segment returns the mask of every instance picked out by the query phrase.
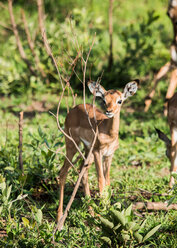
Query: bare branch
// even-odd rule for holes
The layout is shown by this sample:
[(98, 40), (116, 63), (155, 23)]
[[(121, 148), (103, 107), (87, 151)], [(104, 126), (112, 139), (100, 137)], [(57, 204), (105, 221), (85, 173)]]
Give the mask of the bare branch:
[(73, 142), (73, 143), (77, 149), (83, 159), (85, 160), (85, 157), (76, 143), (72, 138), (73, 137), (71, 137), (64, 131), (60, 125), (59, 120), (59, 111), (61, 103), (62, 97), (63, 99), (64, 92), (67, 86), (68, 85), (66, 85), (62, 92), (61, 96), (60, 97), (57, 109), (57, 114), (55, 115), (51, 112), (50, 112), (56, 119), (58, 128), (65, 136), (66, 137)]
[(40, 64), (40, 60), (36, 52), (35, 51), (35, 46), (30, 34), (27, 22), (24, 10), (21, 10), (22, 18), (22, 20), (24, 24), (25, 32), (26, 34), (29, 47), (34, 58), (36, 65), (42, 76), (45, 80), (47, 84), (49, 84), (49, 80), (47, 78), (46, 74), (42, 68), (41, 68)]
[(76, 160), (74, 162), (70, 161), (70, 160), (66, 155), (65, 153), (60, 150), (60, 148), (55, 151), (51, 149), (47, 146), (46, 146), (48, 150), (49, 150), (53, 153), (58, 154), (60, 154), (65, 157), (72, 167), (77, 174), (78, 174), (78, 171), (75, 169), (74, 164), (76, 164), (78, 160), (80, 157), (80, 156), (76, 158)]
[(85, 61), (82, 55), (82, 60), (84, 63), (83, 78), (83, 83), (82, 81), (83, 85), (83, 92), (84, 106), (86, 110), (86, 106), (85, 103), (86, 105), (85, 100), (85, 85), (86, 71), (88, 60), (92, 49), (95, 41), (96, 33), (95, 35), (92, 42), (87, 55), (86, 59)]
[(167, 211), (171, 209), (177, 210), (177, 204), (170, 204), (168, 207), (168, 203), (160, 202), (137, 202), (133, 204), (133, 210), (153, 210), (157, 211), (158, 210), (162, 210)]
[(85, 172), (91, 156), (92, 154), (93, 149), (97, 138), (98, 132), (98, 127), (96, 127), (96, 133), (93, 140), (92, 145), (90, 149), (87, 157), (84, 162), (84, 164), (79, 174), (79, 176), (74, 188), (73, 192), (69, 201), (67, 205), (63, 215), (62, 217), (57, 224), (57, 226), (55, 230), (54, 229), (53, 238), (54, 240), (54, 234), (55, 234), (57, 230), (61, 230), (64, 224), (65, 220), (67, 216), (71, 206), (76, 194), (80, 184), (82, 178)]
[(54, 56), (53, 55), (52, 51), (48, 42), (46, 33), (44, 23), (43, 5), (43, 0), (37, 0), (38, 12), (38, 16), (39, 26), (42, 38), (43, 38), (43, 40), (46, 50), (48, 54), (52, 60), (54, 64), (58, 74), (59, 78), (62, 88), (63, 90), (64, 86), (62, 80), (61, 75), (59, 71), (57, 62)]
[(35, 70), (34, 69), (27, 58), (21, 42), (18, 31), (15, 20), (13, 13), (12, 0), (8, 0), (8, 5), (9, 11), (12, 27), (16, 40), (17, 45), (20, 55), (22, 59), (26, 64), (31, 73), (36, 76)]

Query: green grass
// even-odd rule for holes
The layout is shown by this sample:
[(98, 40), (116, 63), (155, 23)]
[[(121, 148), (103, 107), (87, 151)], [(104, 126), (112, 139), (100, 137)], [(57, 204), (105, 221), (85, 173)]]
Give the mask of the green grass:
[[(113, 41), (114, 65), (111, 71), (107, 70), (109, 47), (108, 18), (108, 1), (61, 1), (58, 5), (52, 1), (45, 1), (47, 17), (45, 21), (47, 33), (54, 55), (66, 74), (70, 74), (66, 60), (70, 57), (74, 58), (76, 54), (73, 38), (67, 16), (71, 15), (74, 29), (80, 45), (86, 52), (96, 31), (95, 42), (88, 65), (86, 78), (90, 78), (90, 69), (94, 80), (104, 72), (102, 79), (102, 83), (107, 89), (121, 87), (127, 82), (135, 78), (141, 78), (142, 82), (138, 91), (134, 96), (126, 101), (121, 111), (120, 129), (119, 133), (120, 141), (120, 147), (115, 153), (111, 168), (111, 187), (104, 199), (99, 197), (98, 190), (96, 172), (94, 164), (89, 171), (89, 177), (92, 199), (85, 199), (81, 186), (73, 203), (64, 227), (61, 232), (56, 232), (54, 238), (56, 243), (52, 243), (52, 235), (55, 225), (59, 194), (58, 176), (64, 161), (63, 155), (52, 153), (51, 149), (55, 151), (60, 147), (65, 153), (64, 137), (59, 133), (55, 119), (49, 112), (56, 113), (60, 92), (60, 87), (55, 69), (44, 48), (40, 33), (34, 34), (36, 29), (37, 17), (36, 5), (14, 1), (14, 13), (24, 48), (29, 60), (34, 65), (33, 57), (28, 47), (20, 15), (20, 8), (24, 7), (32, 37), (36, 36), (35, 48), (40, 58), (41, 65), (45, 71), (50, 81), (50, 85), (46, 86), (40, 76), (35, 77), (31, 75), (19, 55), (13, 33), (7, 29), (0, 27), (0, 38), (2, 45), (0, 49), (0, 68), (1, 72), (0, 81), (0, 204), (0, 247), (69, 247), (103, 247), (100, 238), (102, 231), (97, 227), (100, 223), (98, 215), (109, 215), (109, 207), (120, 202), (124, 208), (137, 201), (168, 201), (175, 194), (168, 188), (170, 163), (165, 154), (165, 146), (158, 138), (154, 127), (161, 129), (169, 136), (170, 132), (167, 122), (167, 118), (163, 116), (163, 106), (169, 80), (169, 75), (163, 80), (159, 84), (149, 112), (144, 113), (144, 99), (150, 89), (153, 76), (158, 69), (170, 59), (169, 49), (172, 39), (172, 25), (166, 14), (168, 0), (158, 0), (114, 1), (113, 20)], [(138, 223), (146, 219), (145, 233), (161, 223), (160, 229), (149, 239), (143, 244), (138, 245), (133, 242), (130, 247), (165, 247), (173, 248), (177, 247), (177, 213), (173, 209), (167, 212), (161, 211), (150, 211), (136, 212), (134, 217)], [(23, 137), (23, 151), (24, 177), (19, 169), (18, 156), (18, 114), (24, 110)], [(78, 175), (75, 170), (71, 169), (68, 175), (65, 191), (64, 208), (71, 195)], [(67, 97), (61, 103), (60, 121), (62, 126), (67, 112), (66, 107)], [(80, 94), (81, 85), (77, 77), (71, 77), (71, 84), (76, 93)], [(2, 23), (10, 23), (8, 11), (1, 7)], [(91, 217), (88, 211), (88, 201), (96, 212), (95, 218)], [(82, 78), (82, 67), (78, 64), (76, 68), (78, 75)], [(71, 107), (73, 99), (69, 96), (68, 102)], [(76, 103), (82, 103), (82, 98), (78, 97)], [(89, 95), (86, 102), (92, 102)], [(81, 161), (75, 166), (79, 169)]]
[[(9, 202), (17, 198), (20, 193), (27, 194), (26, 199), (13, 202), (10, 210), (3, 203), (3, 209), (1, 215), (1, 234), (5, 233), (0, 242), (1, 247), (8, 243), (7, 247), (53, 247), (52, 241), (52, 234), (55, 223), (56, 211), (58, 204), (58, 185), (56, 179), (63, 164), (63, 156), (54, 154), (47, 149), (47, 145), (54, 150), (64, 145), (64, 141), (57, 128), (56, 122), (52, 115), (47, 111), (51, 110), (55, 113), (58, 100), (58, 95), (46, 95), (37, 95), (30, 99), (26, 102), (26, 98), (19, 99), (11, 97), (5, 98), (1, 102), (1, 135), (0, 140), (1, 146), (0, 155), (1, 175), (0, 182), (5, 181), (8, 187), (12, 184), (12, 188), (8, 201)], [(110, 205), (120, 201), (124, 206), (128, 206), (131, 202), (142, 201), (161, 201), (165, 202), (171, 198), (168, 185), (170, 163), (165, 155), (165, 147), (163, 143), (158, 140), (154, 127), (158, 127), (169, 135), (169, 130), (166, 118), (162, 115), (163, 101), (163, 93), (165, 86), (164, 82), (161, 82), (158, 88), (163, 90), (157, 94), (155, 98), (156, 106), (153, 105), (148, 113), (143, 113), (143, 103), (144, 89), (140, 89), (135, 96), (128, 100), (123, 107), (121, 112), (120, 131), (120, 147), (115, 153), (111, 168), (111, 192)], [(81, 187), (72, 206), (64, 227), (61, 233), (57, 232), (55, 236), (56, 246), (61, 247), (85, 247), (101, 247), (100, 238), (100, 230), (93, 225), (93, 221), (87, 210), (87, 200), (85, 200)], [(176, 235), (177, 231), (176, 225), (177, 215), (176, 211), (171, 210), (167, 212), (159, 211), (148, 212), (144, 211), (139, 218), (139, 222), (147, 218), (146, 230), (149, 230), (160, 223), (161, 227), (157, 233), (148, 240), (140, 247), (176, 247), (177, 243)], [(25, 176), (20, 175), (18, 160), (18, 112), (17, 101), (28, 111), (24, 114), (23, 137), (23, 155)], [(98, 196), (97, 179), (94, 164), (89, 171), (90, 188), (92, 193), (93, 205), (97, 204), (96, 212), (101, 213), (106, 211), (105, 206)], [(77, 177), (77, 173), (71, 169), (66, 184), (64, 205), (65, 207), (71, 195)], [(45, 100), (46, 111), (39, 112), (30, 108), (33, 104)], [(62, 107), (61, 123), (63, 123), (66, 112), (64, 101)], [(40, 218), (40, 208), (43, 214)], [(78, 98), (77, 103), (83, 100)], [(28, 220), (25, 222), (24, 216)], [(69, 101), (72, 104), (71, 98)]]

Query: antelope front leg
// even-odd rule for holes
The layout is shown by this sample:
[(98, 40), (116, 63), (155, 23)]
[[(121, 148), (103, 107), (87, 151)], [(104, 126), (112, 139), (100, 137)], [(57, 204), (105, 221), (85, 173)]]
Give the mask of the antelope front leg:
[(103, 189), (105, 185), (105, 180), (103, 170), (102, 161), (102, 157), (99, 151), (95, 151), (94, 153), (94, 157), (96, 169), (97, 172), (98, 184), (100, 195), (103, 191)]
[[(171, 129), (171, 139), (172, 137), (171, 142), (171, 165), (170, 172), (176, 172), (177, 174), (177, 128), (173, 127)], [(169, 186), (172, 187), (173, 187), (173, 186), (175, 182), (173, 176), (171, 176)]]
[(84, 190), (85, 196), (90, 196), (90, 192), (88, 178), (88, 170), (90, 166), (91, 165), (88, 165), (86, 170), (83, 176), (82, 181), (83, 186)]
[(65, 163), (60, 172), (60, 189), (59, 204), (57, 216), (57, 222), (59, 221), (63, 214), (63, 206), (64, 192), (64, 188), (67, 175), (70, 165), (69, 167), (66, 160), (65, 159)]
[(105, 182), (106, 185), (110, 185), (110, 168), (112, 160), (113, 155), (105, 157), (104, 156), (103, 163), (103, 168), (104, 172)]

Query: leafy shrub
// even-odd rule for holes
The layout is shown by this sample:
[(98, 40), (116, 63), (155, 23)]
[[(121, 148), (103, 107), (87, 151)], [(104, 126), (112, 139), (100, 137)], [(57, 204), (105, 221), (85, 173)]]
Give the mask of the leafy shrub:
[(109, 208), (107, 215), (103, 217), (104, 216), (100, 216), (100, 222), (97, 223), (98, 226), (101, 227), (102, 232), (101, 239), (103, 243), (109, 245), (109, 247), (118, 247), (123, 245), (125, 247), (129, 246), (132, 244), (139, 243), (143, 243), (148, 239), (159, 229), (161, 225), (156, 226), (144, 235), (145, 230), (144, 229), (144, 225), (145, 227), (146, 220), (144, 221), (140, 224), (136, 221), (132, 211), (132, 205), (131, 205), (126, 209), (121, 210), (121, 206), (120, 204), (116, 204)]

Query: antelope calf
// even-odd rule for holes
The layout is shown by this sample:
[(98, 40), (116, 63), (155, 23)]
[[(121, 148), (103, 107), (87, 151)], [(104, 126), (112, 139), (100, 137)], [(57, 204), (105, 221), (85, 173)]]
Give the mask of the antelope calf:
[[(122, 94), (119, 90), (110, 90), (106, 91), (101, 85), (94, 82), (89, 82), (88, 85), (90, 92), (98, 97), (101, 97), (104, 103), (105, 107), (105, 113), (103, 113), (97, 108), (89, 104), (84, 105), (82, 104), (77, 106), (70, 110), (66, 117), (65, 124), (65, 132), (72, 137), (77, 145), (78, 145), (82, 142), (84, 146), (85, 152), (87, 155), (90, 149), (94, 136), (93, 128), (96, 131), (96, 124), (98, 127), (98, 134), (93, 150), (92, 155), (85, 173), (82, 180), (84, 191), (86, 195), (90, 196), (90, 193), (88, 181), (88, 167), (94, 160), (96, 168), (98, 181), (99, 192), (102, 193), (104, 186), (110, 184), (110, 168), (112, 160), (113, 155), (119, 144), (118, 139), (119, 126), (120, 116), (120, 110), (123, 102), (129, 97), (135, 94), (136, 90), (137, 91), (139, 80), (138, 80), (127, 83)], [(64, 165), (61, 169), (60, 174), (60, 193), (58, 213), (57, 220), (59, 221), (62, 216), (63, 212), (64, 184), (65, 185), (67, 174), (71, 166), (68, 160), (72, 161), (73, 157), (76, 153), (77, 149), (74, 143), (65, 136), (66, 150), (66, 155), (68, 159), (65, 159)]]
[[(169, 99), (168, 104), (168, 122), (170, 127), (171, 139), (171, 140), (162, 132), (160, 130), (156, 129), (158, 133), (159, 138), (165, 142), (166, 146), (166, 154), (169, 159), (170, 159), (171, 165), (170, 172), (176, 172), (177, 174), (177, 93), (175, 93), (172, 98)], [(172, 187), (174, 183), (174, 179), (172, 175), (170, 178), (169, 186)]]

